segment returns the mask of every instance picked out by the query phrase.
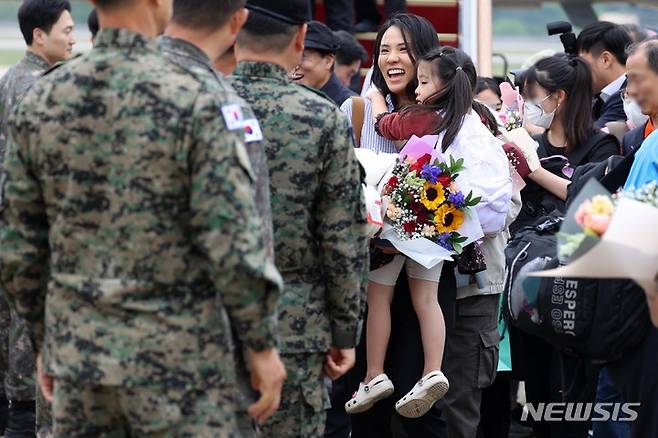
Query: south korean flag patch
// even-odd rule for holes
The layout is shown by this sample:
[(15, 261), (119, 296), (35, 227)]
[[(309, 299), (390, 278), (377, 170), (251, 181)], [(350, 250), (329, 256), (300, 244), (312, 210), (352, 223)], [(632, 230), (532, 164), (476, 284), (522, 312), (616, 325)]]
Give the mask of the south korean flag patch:
[(221, 111), (224, 119), (226, 123), (228, 129), (231, 131), (242, 129), (244, 125), (244, 117), (240, 105), (236, 104), (232, 104), (230, 105), (226, 105), (221, 107)]
[(263, 136), (262, 131), (258, 122), (255, 118), (251, 118), (253, 119), (248, 119), (244, 121), (243, 127), (245, 135), (245, 142), (249, 143), (263, 140)]

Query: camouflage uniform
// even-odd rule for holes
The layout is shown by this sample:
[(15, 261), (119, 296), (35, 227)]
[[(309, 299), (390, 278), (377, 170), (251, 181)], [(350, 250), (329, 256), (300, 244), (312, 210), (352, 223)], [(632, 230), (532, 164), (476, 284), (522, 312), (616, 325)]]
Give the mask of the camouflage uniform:
[(276, 305), (281, 285), (276, 269), (268, 263), (262, 235), (262, 224), (255, 209), (251, 167), (244, 146), (243, 131), (231, 131), (218, 114), (228, 101), (184, 70), (165, 59), (154, 40), (126, 30), (103, 29), (92, 52), (57, 69), (36, 84), (12, 114), (4, 180), (0, 238), (0, 281), (20, 314), (25, 318), (38, 351), (43, 349), (47, 372), (55, 376), (55, 436), (236, 436), (234, 370), (231, 347), (230, 323), (246, 346), (259, 350), (275, 346)]
[[(256, 129), (260, 132), (260, 128), (254, 114), (248, 104), (238, 96), (227, 80), (219, 73), (214, 70), (210, 58), (200, 49), (190, 42), (177, 38), (164, 36), (159, 39), (159, 45), (167, 58), (192, 74), (199, 80), (205, 82), (210, 90), (214, 90), (220, 95), (230, 96), (231, 101), (240, 102), (240, 112), (244, 120), (250, 120), (257, 125)], [(255, 177), (256, 207), (262, 219), (267, 251), (271, 262), (274, 263), (272, 232), (272, 223), (269, 175), (263, 145), (257, 138), (246, 139), (246, 147)], [(242, 349), (239, 340), (234, 336), (236, 344), (236, 367), (239, 400), (238, 423), (243, 438), (250, 436), (255, 436), (255, 425), (247, 413), (247, 407), (257, 399), (256, 395), (251, 388)]]
[[(0, 287), (0, 394), (4, 394), (9, 400), (30, 401), (37, 399), (37, 419), (36, 423), (39, 438), (49, 436), (52, 420), (50, 413), (50, 408), (36, 388), (35, 383), (35, 358), (34, 349), (27, 330), (25, 322), (11, 309)], [(25, 94), (50, 66), (47, 61), (31, 51), (27, 51), (25, 57), (8, 71), (0, 80), (0, 165), (4, 159), (7, 141), (7, 120), (12, 109), (22, 98)]]
[[(35, 382), (34, 378), (35, 366), (34, 350), (30, 341), (25, 324), (9, 307), (0, 289), (0, 341), (2, 345), (0, 361), (0, 372), (2, 377), (0, 384), (8, 399), (26, 401), (35, 399)], [(26, 92), (49, 67), (48, 63), (36, 54), (28, 51), (23, 59), (9, 70), (0, 80), (0, 164), (4, 160), (7, 138), (7, 120), (11, 110), (22, 98)]]
[(267, 63), (243, 62), (238, 65), (232, 80), (237, 91), (252, 107), (263, 129), (265, 149), (270, 173), (275, 257), (277, 267), (283, 275), (285, 287), (279, 302), (279, 347), (289, 376), (285, 383), (281, 408), (263, 427), (266, 436), (275, 437), (321, 436), (329, 401), (322, 375), (324, 355), (330, 347), (351, 348), (357, 344), (365, 298), (364, 288), (368, 265), (367, 240), (365, 236), (365, 215), (363, 211), (360, 168), (354, 153), (351, 131), (347, 120), (332, 103), (315, 92), (292, 82), (282, 67)]

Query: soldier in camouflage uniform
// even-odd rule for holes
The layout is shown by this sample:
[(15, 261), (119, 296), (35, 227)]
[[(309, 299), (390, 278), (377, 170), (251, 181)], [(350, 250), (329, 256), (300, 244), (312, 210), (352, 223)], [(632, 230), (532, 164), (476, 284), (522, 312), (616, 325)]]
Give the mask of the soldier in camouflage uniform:
[(37, 351), (43, 354), (46, 371), (40, 384), (54, 400), (55, 436), (125, 436), (236, 437), (234, 371), (231, 347), (231, 323), (249, 352), (252, 380), (261, 397), (249, 412), (261, 422), (276, 409), (285, 372), (275, 348), (276, 305), (281, 285), (277, 271), (267, 259), (260, 219), (254, 205), (253, 174), (245, 149), (243, 130), (233, 127), (221, 109), (238, 103), (164, 58), (154, 37), (162, 32), (171, 15), (172, 2), (96, 0), (102, 30), (93, 51), (53, 71), (34, 86), (10, 115), (0, 233), (0, 283), (19, 314), (25, 318)]
[[(47, 1), (43, 0), (25, 0), (19, 10), (18, 19), (28, 49), (23, 59), (9, 70), (0, 80), (0, 166), (4, 158), (7, 140), (7, 120), (12, 109), (32, 86), (54, 63), (63, 61), (70, 56), (74, 42), (73, 35), (73, 21), (70, 14), (70, 3), (66, 0)], [(33, 435), (35, 424), (35, 396), (40, 395), (36, 390), (34, 377), (35, 367), (34, 349), (24, 322), (9, 306), (0, 288), (0, 403), (6, 404), (8, 398), (11, 405), (8, 414), (7, 437)], [(49, 434), (51, 420), (49, 407), (42, 397), (37, 397), (37, 429), (41, 437)]]
[(351, 132), (348, 121), (326, 97), (291, 81), (288, 74), (300, 61), (309, 9), (309, 1), (268, 2), (248, 0), (249, 17), (238, 37), (236, 52), (238, 63), (232, 82), (238, 93), (250, 104), (261, 124), (270, 175), (276, 264), (284, 278), (284, 291), (279, 302), (280, 350), (289, 375), (284, 387), (281, 409), (263, 427), (264, 436), (275, 437), (322, 437), (329, 400), (324, 381), (324, 374), (336, 378), (352, 366), (361, 323), (368, 259), (359, 165), (355, 157)]
[[(238, 96), (228, 81), (213, 68), (213, 61), (220, 57), (233, 43), (238, 32), (247, 17), (247, 12), (244, 8), (245, 0), (174, 0), (174, 15), (163, 36), (159, 40), (159, 44), (166, 57), (193, 75), (199, 80), (205, 82), (210, 90), (214, 90), (218, 95), (230, 97), (231, 101), (239, 102), (240, 106), (235, 123), (244, 125), (246, 147), (255, 177), (256, 208), (262, 220), (268, 258), (274, 264), (271, 205), (268, 168), (262, 142), (262, 132), (254, 114), (248, 104)], [(236, 334), (233, 339), (236, 344), (236, 368), (238, 388), (238, 423), (243, 438), (257, 435), (253, 423), (246, 414), (248, 406), (256, 398), (249, 385), (248, 374), (239, 339)], [(203, 51), (200, 47), (205, 47), (207, 51)]]

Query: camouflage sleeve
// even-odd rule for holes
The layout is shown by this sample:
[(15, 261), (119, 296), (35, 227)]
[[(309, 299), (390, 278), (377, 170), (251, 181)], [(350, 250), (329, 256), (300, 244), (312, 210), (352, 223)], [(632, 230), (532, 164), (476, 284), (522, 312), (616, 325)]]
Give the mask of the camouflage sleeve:
[(355, 155), (351, 131), (346, 117), (336, 109), (327, 122), (327, 129), (324, 134), (326, 138), (323, 179), (317, 204), (317, 210), (319, 227), (318, 231), (321, 255), (323, 259), (323, 272), (325, 276), (332, 327), (332, 346), (339, 348), (351, 348), (357, 345), (363, 317), (364, 299), (364, 280), (367, 276), (369, 259), (368, 252), (360, 167)]
[(16, 117), (10, 120), (9, 132), (4, 171), (2, 177), (0, 227), (0, 276), (1, 287), (19, 315), (25, 319), (36, 351), (40, 351), (44, 337), (44, 317), (49, 265), (48, 221), (39, 183), (30, 167), (30, 128), (25, 112), (21, 110), (15, 113)]
[(191, 184), (190, 202), (192, 215), (191, 224), (195, 243), (210, 259), (213, 279), (221, 299), (229, 314), (234, 331), (246, 346), (257, 351), (276, 346), (276, 305), (282, 285), (281, 277), (266, 253), (263, 235), (262, 223), (255, 206), (252, 173), (243, 140), (237, 133), (228, 131), (216, 100), (202, 96), (196, 106), (194, 126), (188, 156)]

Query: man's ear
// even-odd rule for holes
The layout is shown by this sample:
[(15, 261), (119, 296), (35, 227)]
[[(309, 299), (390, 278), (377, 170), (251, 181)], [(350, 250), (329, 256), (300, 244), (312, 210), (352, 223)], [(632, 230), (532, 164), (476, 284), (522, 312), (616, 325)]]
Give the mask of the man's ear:
[(45, 44), (45, 40), (47, 36), (47, 33), (43, 30), (39, 28), (35, 28), (34, 30), (33, 28), (33, 40), (32, 44), (38, 46), (42, 46)]
[(248, 18), (249, 14), (249, 10), (245, 8), (241, 8), (234, 13), (229, 21), (229, 28), (231, 35), (237, 35), (246, 22)]
[(295, 49), (300, 52), (303, 52), (305, 45), (304, 43), (307, 30), (307, 25), (305, 22), (303, 25), (299, 26), (299, 28), (295, 36), (294, 41)]
[(605, 51), (601, 54), (600, 59), (602, 63), (603, 63), (604, 67), (608, 68), (611, 67), (616, 59), (612, 53), (608, 51)]
[(333, 54), (328, 54), (323, 57), (323, 59), (324, 65), (326, 70), (332, 70), (335, 62), (335, 55)]

